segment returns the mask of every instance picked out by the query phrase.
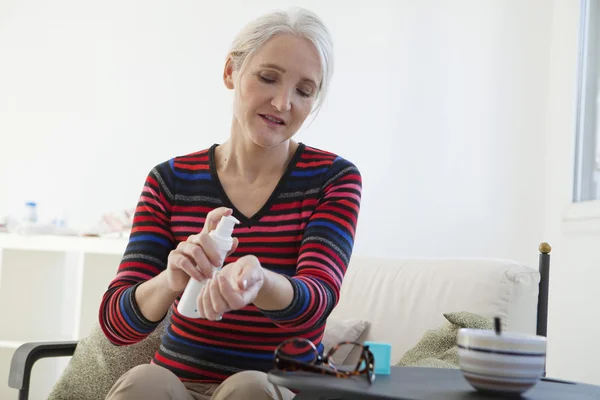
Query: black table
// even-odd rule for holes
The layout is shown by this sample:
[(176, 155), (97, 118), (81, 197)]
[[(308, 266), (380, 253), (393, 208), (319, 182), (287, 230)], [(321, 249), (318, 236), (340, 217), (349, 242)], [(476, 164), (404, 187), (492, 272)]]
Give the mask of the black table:
[[(401, 400), (471, 400), (498, 399), (502, 396), (480, 393), (470, 386), (459, 369), (422, 368), (412, 367), (392, 367), (391, 375), (378, 375), (373, 385), (369, 385), (365, 377), (339, 378), (306, 372), (286, 372), (275, 370), (269, 371), (268, 380), (274, 384), (300, 391), (295, 399), (299, 400), (310, 399), (342, 399), (347, 400), (378, 399)], [(548, 400), (555, 400), (600, 399), (600, 386), (589, 385), (564, 381), (553, 381), (545, 378), (531, 389), (523, 394), (521, 398), (531, 400), (539, 399)]]

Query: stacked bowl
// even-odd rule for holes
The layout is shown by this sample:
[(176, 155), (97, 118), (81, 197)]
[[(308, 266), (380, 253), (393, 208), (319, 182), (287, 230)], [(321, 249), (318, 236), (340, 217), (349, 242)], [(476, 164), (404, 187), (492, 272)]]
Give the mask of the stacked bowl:
[(499, 394), (509, 394), (518, 395), (532, 388), (544, 374), (546, 357), (546, 337), (506, 332), (501, 333), (494, 331), (463, 328), (459, 330), (457, 338), (459, 365), (466, 380), (476, 389), (485, 392), (491, 392)]

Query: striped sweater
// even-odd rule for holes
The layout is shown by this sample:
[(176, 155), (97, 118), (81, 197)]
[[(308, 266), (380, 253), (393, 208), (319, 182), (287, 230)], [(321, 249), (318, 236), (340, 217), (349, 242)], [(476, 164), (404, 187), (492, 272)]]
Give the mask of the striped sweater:
[(179, 299), (174, 302), (161, 342), (151, 362), (171, 370), (183, 381), (219, 383), (234, 373), (244, 370), (267, 371), (273, 367), (273, 351), (279, 343), (291, 337), (307, 337), (320, 348), (327, 317), (337, 303), (343, 278), (351, 256), (360, 206), (362, 183), (359, 171), (352, 163), (334, 154), (300, 144), (287, 169), (270, 198), (258, 213), (251, 217), (242, 215), (229, 200), (220, 183), (215, 168), (215, 145), (206, 150), (174, 158), (158, 165), (148, 173), (136, 210), (128, 244), (116, 275), (103, 297), (99, 312), (99, 321), (106, 336), (114, 345), (129, 345), (140, 341), (149, 335), (159, 323), (147, 320), (140, 311), (134, 296), (137, 286), (165, 270), (169, 253), (182, 241), (201, 231), (208, 211), (221, 206), (231, 207), (241, 223), (235, 227), (233, 235), (239, 239), (238, 249), (225, 260), (225, 266), (244, 255), (253, 254), (260, 260), (262, 267), (286, 276), (292, 284), (294, 294), (292, 303), (283, 310), (267, 311), (250, 304), (240, 310), (226, 313), (219, 322), (200, 319), (189, 319), (180, 315), (176, 309)]

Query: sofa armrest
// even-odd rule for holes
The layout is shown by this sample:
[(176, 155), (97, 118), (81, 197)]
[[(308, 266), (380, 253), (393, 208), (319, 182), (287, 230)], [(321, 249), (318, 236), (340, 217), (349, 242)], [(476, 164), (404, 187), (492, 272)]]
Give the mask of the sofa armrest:
[(17, 348), (12, 358), (9, 374), (9, 387), (19, 390), (19, 399), (27, 399), (29, 388), (31, 372), (35, 362), (41, 358), (73, 356), (78, 341), (62, 341), (60, 342), (32, 342), (26, 343)]

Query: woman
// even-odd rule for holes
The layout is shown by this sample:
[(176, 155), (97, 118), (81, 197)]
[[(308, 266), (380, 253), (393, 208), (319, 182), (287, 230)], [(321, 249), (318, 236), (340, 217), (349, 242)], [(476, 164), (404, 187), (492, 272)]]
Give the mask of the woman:
[[(192, 154), (177, 157), (156, 166), (148, 175), (137, 208), (129, 243), (116, 276), (103, 297), (98, 317), (108, 339), (116, 345), (129, 345), (144, 339), (170, 311), (161, 345), (150, 364), (134, 367), (117, 381), (107, 398), (238, 399), (293, 398), (293, 392), (269, 384), (265, 372), (273, 367), (273, 352), (279, 343), (293, 337), (308, 338), (320, 349), (327, 317), (338, 301), (340, 288), (352, 251), (361, 197), (361, 175), (352, 163), (334, 154), (297, 143), (292, 138), (310, 114), (318, 109), (326, 93), (332, 71), (332, 43), (328, 32), (318, 17), (306, 10), (299, 9), (289, 12), (275, 12), (259, 18), (242, 30), (234, 41), (225, 65), (223, 79), (226, 87), (235, 93), (230, 137), (226, 142)], [(213, 266), (220, 265), (219, 254), (208, 234), (223, 216), (233, 214), (240, 222), (232, 234), (236, 238), (222, 270), (213, 276)], [(207, 281), (196, 303), (203, 319), (189, 319), (178, 313), (176, 305), (190, 277)]]

